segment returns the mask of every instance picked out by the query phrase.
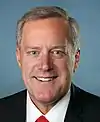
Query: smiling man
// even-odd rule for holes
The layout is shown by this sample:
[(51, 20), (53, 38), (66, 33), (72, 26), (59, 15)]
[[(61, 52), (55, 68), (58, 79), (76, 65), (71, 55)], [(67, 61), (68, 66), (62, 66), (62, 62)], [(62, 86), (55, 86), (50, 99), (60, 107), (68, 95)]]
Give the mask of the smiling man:
[[(0, 108), (3, 112), (1, 114), (3, 121), (1, 122), (10, 122), (14, 121), (19, 122), (47, 122), (45, 121), (54, 122), (100, 122), (100, 98), (96, 96), (86, 92), (81, 89), (77, 87), (71, 82), (73, 74), (77, 69), (80, 57), (79, 33), (79, 28), (77, 23), (75, 19), (69, 16), (67, 12), (61, 8), (56, 6), (49, 6), (45, 7), (41, 6), (43, 7), (38, 7), (34, 8), (29, 11), (18, 21), (17, 28), (17, 33), (16, 35), (17, 39), (16, 52), (17, 61), (22, 72), (22, 77), (27, 90), (18, 93), (6, 98), (3, 98), (0, 102)], [(3, 117), (5, 113), (6, 118)]]

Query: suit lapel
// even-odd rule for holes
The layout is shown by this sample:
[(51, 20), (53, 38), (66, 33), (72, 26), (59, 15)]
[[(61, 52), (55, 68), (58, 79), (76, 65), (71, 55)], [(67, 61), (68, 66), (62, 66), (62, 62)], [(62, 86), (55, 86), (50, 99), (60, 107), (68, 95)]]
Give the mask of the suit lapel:
[(71, 90), (71, 96), (68, 108), (65, 118), (64, 122), (82, 122), (82, 117), (81, 119), (82, 111), (81, 100), (80, 102), (81, 96), (80, 98), (79, 94), (80, 96), (79, 91), (72, 83)]

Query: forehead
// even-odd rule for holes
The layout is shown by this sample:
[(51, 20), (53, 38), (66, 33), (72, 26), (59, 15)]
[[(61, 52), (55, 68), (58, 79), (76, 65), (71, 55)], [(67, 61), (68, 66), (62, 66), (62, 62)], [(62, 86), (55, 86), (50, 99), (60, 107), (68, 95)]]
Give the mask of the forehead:
[(32, 40), (30, 39), (34, 40), (34, 38), (36, 43), (39, 40), (55, 40), (53, 39), (58, 40), (65, 40), (66, 37), (68, 41), (69, 37), (69, 27), (68, 23), (65, 19), (61, 18), (48, 18), (46, 19), (41, 19), (37, 20), (29, 21), (24, 24), (22, 35), (22, 40)]
[[(61, 27), (63, 24), (64, 26), (66, 25), (66, 26), (68, 26), (68, 21), (63, 18), (60, 17), (51, 17), (51, 18), (50, 17), (49, 18), (37, 19), (37, 20), (30, 20), (26, 22), (24, 25), (24, 28), (30, 25), (29, 24), (34, 24), (34, 27), (38, 25), (43, 25), (43, 26), (47, 24), (49, 27), (52, 26), (52, 25), (56, 27), (58, 27), (58, 28)], [(59, 25), (59, 26), (58, 25)], [(60, 25), (61, 25), (61, 26)]]
[(58, 30), (60, 33), (61, 31), (60, 30), (63, 30), (63, 33), (69, 30), (69, 26), (68, 21), (65, 20), (65, 19), (57, 17), (52, 18), (42, 19), (28, 21), (24, 24), (23, 31), (24, 33), (28, 31), (26, 30), (30, 31), (28, 30), (35, 30), (33, 31), (46, 29), (49, 30), (47, 29), (51, 30), (50, 29), (53, 31), (54, 30)]

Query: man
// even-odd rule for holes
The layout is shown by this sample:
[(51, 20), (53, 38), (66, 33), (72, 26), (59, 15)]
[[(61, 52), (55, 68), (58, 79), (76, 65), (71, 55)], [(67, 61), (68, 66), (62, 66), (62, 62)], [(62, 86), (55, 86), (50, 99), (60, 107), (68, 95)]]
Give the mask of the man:
[[(17, 38), (16, 53), (17, 61), (22, 72), (22, 77), (27, 90), (18, 93), (0, 100), (0, 114), (2, 122), (60, 122), (100, 122), (100, 98), (96, 96), (86, 92), (79, 88), (74, 85), (71, 81), (72, 77), (78, 66), (80, 56), (79, 33), (79, 28), (77, 23), (75, 19), (69, 16), (67, 12), (61, 8), (56, 6), (48, 6), (46, 7), (38, 7), (34, 8), (29, 11), (18, 21), (17, 28)], [(41, 118), (41, 120), (38, 119)]]

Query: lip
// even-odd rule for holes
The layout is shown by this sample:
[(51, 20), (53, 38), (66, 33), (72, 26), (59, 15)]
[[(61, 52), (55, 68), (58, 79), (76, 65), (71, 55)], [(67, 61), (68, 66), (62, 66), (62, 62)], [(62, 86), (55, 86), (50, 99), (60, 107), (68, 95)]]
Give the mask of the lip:
[(59, 76), (55, 76), (45, 77), (41, 76), (43, 77), (37, 76), (32, 77), (41, 82), (48, 82), (52, 81), (58, 77)]

